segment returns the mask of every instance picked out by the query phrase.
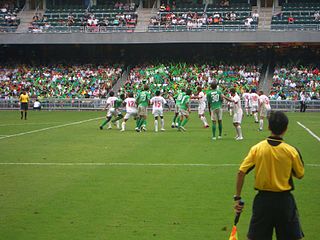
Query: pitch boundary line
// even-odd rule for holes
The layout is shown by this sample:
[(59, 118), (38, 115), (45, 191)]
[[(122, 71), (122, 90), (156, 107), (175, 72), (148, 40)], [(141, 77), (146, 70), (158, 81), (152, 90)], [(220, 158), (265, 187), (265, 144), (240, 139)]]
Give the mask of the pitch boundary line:
[(14, 126), (18, 126), (33, 125), (48, 125), (53, 124), (62, 123), (64, 122), (52, 122), (38, 123), (34, 122), (36, 123), (29, 123), (23, 122), (25, 123), (10, 124), (0, 124), (0, 127)]
[(105, 117), (98, 117), (96, 118), (95, 118), (79, 121), (65, 124), (53, 126), (40, 129), (25, 132), (9, 135), (0, 137), (0, 140), (8, 138), (20, 136), (35, 133), (49, 130), (54, 129), (60, 128), (68, 126), (80, 124), (95, 120), (101, 119)]
[(304, 129), (312, 136), (318, 140), (320, 143), (320, 137), (319, 137), (308, 128), (302, 124), (298, 121), (297, 120), (298, 125), (299, 125)]
[[(22, 166), (26, 165), (33, 166), (129, 166), (136, 167), (134, 166), (165, 167), (231, 167), (240, 166), (240, 164), (216, 164), (196, 163), (136, 163), (116, 162), (110, 163), (104, 162), (90, 163), (86, 162), (80, 163), (74, 163), (68, 162), (70, 163), (42, 162), (33, 162), (35, 163), (29, 162), (0, 162), (0, 165), (15, 165)], [(320, 167), (320, 164), (305, 164), (306, 166), (315, 167)]]

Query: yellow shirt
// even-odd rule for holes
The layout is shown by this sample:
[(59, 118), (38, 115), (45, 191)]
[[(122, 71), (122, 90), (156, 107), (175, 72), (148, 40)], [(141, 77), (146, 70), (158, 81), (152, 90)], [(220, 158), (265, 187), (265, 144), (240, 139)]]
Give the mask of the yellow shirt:
[(239, 170), (247, 174), (255, 167), (255, 189), (265, 191), (279, 192), (293, 190), (294, 186), (293, 185), (292, 176), (299, 178), (304, 177), (304, 169), (303, 162), (298, 150), (288, 144), (284, 143), (282, 139), (276, 139), (270, 137), (252, 147), (241, 165)]
[(29, 101), (29, 96), (26, 94), (21, 94), (19, 100), (21, 103), (28, 103)]

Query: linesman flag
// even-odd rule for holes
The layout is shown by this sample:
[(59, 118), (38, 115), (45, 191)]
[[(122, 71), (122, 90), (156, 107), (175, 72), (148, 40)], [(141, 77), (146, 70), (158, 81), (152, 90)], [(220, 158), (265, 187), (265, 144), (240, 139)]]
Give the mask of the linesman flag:
[[(231, 234), (230, 235), (229, 240), (238, 240), (237, 227), (238, 226), (236, 226), (239, 220), (241, 212), (239, 212), (235, 214), (234, 224), (232, 228)], [(240, 205), (244, 205), (244, 202), (242, 201), (239, 202)]]

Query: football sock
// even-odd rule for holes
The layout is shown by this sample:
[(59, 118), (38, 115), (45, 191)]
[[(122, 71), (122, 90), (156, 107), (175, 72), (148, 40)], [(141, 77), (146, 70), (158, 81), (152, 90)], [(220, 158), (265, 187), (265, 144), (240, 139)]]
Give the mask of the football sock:
[(189, 119), (187, 118), (185, 118), (181, 125), (184, 126), (185, 126)]
[(158, 133), (158, 120), (155, 120), (154, 123), (156, 133), (157, 131)]
[(164, 119), (161, 119), (161, 129), (164, 129)]
[(200, 118), (205, 126), (209, 125), (208, 124), (205, 116), (201, 116)]
[(246, 108), (246, 113), (247, 117), (249, 114), (249, 110), (250, 109)]
[(263, 119), (260, 119), (259, 123), (259, 127), (262, 131), (263, 127)]
[(255, 122), (258, 122), (258, 113), (256, 112), (255, 111), (254, 116)]
[(216, 131), (216, 123), (212, 123), (212, 133), (213, 137), (215, 137)]
[(172, 121), (172, 123), (175, 123), (177, 119), (177, 115), (175, 115)]
[(24, 117), (26, 121), (27, 118), (27, 112), (25, 112)]
[(222, 136), (222, 122), (220, 123), (218, 123), (219, 132), (219, 136)]
[(21, 110), (21, 119), (23, 119), (23, 112)]
[(242, 135), (242, 131), (241, 126), (237, 126), (236, 129), (239, 139), (240, 138), (244, 137)]
[(177, 120), (179, 128), (181, 125), (181, 120), (180, 116)]
[(108, 120), (105, 120), (101, 125), (101, 127), (104, 127), (108, 122)]
[(124, 122), (122, 122), (121, 126), (123, 131), (124, 129), (125, 131), (126, 125), (126, 123)]
[(140, 128), (141, 124), (140, 126), (140, 122), (143, 120), (140, 118), (139, 117), (136, 121), (136, 127), (139, 128)]

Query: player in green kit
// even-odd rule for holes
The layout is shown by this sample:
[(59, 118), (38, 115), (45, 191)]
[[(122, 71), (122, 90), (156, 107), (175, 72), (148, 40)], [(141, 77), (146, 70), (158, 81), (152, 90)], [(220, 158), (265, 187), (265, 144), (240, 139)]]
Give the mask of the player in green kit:
[(214, 81), (215, 82), (211, 83), (210, 89), (207, 94), (207, 99), (208, 107), (212, 122), (212, 140), (216, 140), (216, 123), (218, 120), (218, 124), (219, 132), (218, 139), (222, 139), (222, 107), (223, 99), (227, 99), (226, 100), (231, 102), (232, 100), (224, 95), (223, 94), (218, 88), (217, 90), (217, 83)]
[(138, 106), (138, 117), (135, 130), (139, 133), (141, 129), (142, 130), (146, 131), (147, 117), (147, 108), (149, 104), (150, 98), (150, 93), (148, 92), (149, 88), (148, 85), (144, 85), (144, 90), (138, 93), (136, 97), (136, 99)]
[(182, 131), (180, 130), (186, 131), (185, 126), (189, 119), (190, 109), (189, 101), (190, 103), (190, 98), (192, 91), (189, 89), (187, 89), (185, 94), (182, 98), (180, 103), (179, 112), (180, 117), (178, 120), (178, 131)]
[[(184, 95), (185, 97), (185, 89), (181, 89), (181, 91), (178, 91), (176, 95), (173, 97), (175, 101), (175, 113), (174, 118), (173, 118), (171, 127), (174, 128), (178, 126), (179, 120), (181, 118), (178, 118), (180, 106), (181, 101), (183, 97)], [(178, 121), (176, 124), (177, 119)]]

